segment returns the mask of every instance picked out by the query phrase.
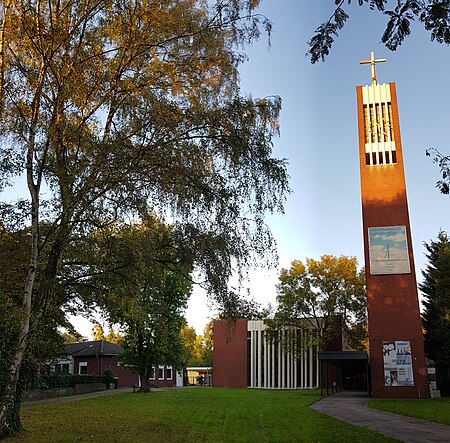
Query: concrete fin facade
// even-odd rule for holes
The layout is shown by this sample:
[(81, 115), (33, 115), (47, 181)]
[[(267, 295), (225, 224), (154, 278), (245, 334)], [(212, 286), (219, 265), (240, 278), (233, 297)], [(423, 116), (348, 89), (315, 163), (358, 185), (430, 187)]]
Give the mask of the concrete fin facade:
[(269, 334), (265, 322), (259, 321), (238, 320), (234, 322), (219, 320), (214, 323), (213, 382), (214, 387), (245, 387), (279, 389), (297, 389), (318, 387), (319, 381), (318, 347), (313, 341), (311, 334), (307, 334), (299, 328), (284, 328), (275, 335)]

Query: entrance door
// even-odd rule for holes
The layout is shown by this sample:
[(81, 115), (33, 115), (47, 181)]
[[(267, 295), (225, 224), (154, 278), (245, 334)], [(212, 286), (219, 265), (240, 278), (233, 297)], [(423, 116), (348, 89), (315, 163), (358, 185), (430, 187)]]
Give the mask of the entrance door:
[(180, 369), (176, 371), (176, 386), (178, 387), (182, 387), (183, 385), (183, 373), (182, 369)]
[(367, 383), (366, 364), (366, 360), (343, 360), (343, 389), (346, 390), (367, 391)]

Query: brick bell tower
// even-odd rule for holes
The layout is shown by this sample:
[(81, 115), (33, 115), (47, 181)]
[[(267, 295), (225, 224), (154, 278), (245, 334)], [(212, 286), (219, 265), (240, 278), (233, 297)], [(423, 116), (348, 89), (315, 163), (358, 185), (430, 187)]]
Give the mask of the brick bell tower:
[(356, 87), (357, 102), (361, 189), (369, 331), (372, 396), (384, 398), (429, 398), (419, 305), (409, 218), (395, 83), (377, 85), (375, 64), (387, 60), (375, 59), (372, 51), (371, 59), (359, 62), (371, 65), (372, 85)]

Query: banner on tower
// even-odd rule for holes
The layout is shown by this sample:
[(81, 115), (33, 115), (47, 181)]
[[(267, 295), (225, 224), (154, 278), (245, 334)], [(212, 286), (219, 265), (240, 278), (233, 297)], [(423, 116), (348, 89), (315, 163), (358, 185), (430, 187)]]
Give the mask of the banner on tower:
[(414, 384), (412, 364), (412, 359), (410, 341), (383, 341), (384, 381), (385, 379), (385, 386), (413, 386)]
[(410, 273), (410, 266), (406, 232), (406, 226), (391, 226), (389, 227), (376, 227), (368, 228), (369, 253), (370, 263), (370, 275), (395, 274), (405, 274)]

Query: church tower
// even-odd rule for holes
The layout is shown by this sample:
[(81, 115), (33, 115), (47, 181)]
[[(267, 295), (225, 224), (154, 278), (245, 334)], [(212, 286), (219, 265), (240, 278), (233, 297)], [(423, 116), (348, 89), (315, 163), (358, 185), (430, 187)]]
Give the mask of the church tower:
[(419, 305), (409, 218), (395, 83), (377, 84), (375, 64), (386, 59), (375, 59), (372, 51), (371, 59), (360, 62), (371, 66), (372, 84), (367, 86), (357, 86), (357, 106), (363, 229), (368, 310), (372, 396), (386, 398), (429, 398)]

